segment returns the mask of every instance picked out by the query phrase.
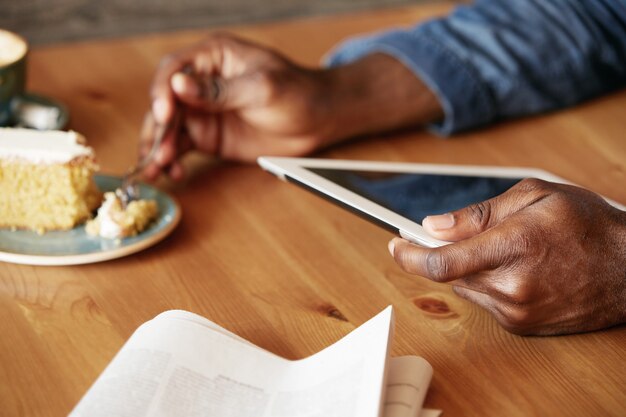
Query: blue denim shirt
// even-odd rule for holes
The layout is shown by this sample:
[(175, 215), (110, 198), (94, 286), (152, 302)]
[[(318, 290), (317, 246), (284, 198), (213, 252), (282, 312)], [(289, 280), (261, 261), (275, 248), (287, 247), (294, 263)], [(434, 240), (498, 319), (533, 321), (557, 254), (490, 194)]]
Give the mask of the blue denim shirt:
[(445, 113), (443, 122), (433, 127), (438, 134), (446, 135), (462, 130), (483, 125), (500, 119), (547, 111), (569, 106), (626, 85), (626, 0), (477, 0), (473, 5), (459, 7), (447, 17), (431, 20), (412, 28), (394, 30), (349, 40), (337, 47), (328, 58), (328, 65), (333, 66), (344, 64), (375, 52), (387, 53), (401, 61), (423, 80), (438, 97)]

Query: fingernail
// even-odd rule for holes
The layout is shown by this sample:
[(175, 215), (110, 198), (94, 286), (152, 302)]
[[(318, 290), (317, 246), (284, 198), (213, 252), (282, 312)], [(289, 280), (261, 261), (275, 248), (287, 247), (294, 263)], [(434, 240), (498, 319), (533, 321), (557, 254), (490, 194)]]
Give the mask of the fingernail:
[(185, 88), (186, 84), (184, 75), (180, 73), (177, 73), (172, 76), (171, 81), (172, 88), (176, 93), (181, 94), (185, 93)]
[(388, 244), (388, 249), (392, 257), (394, 256), (395, 243), (394, 240), (396, 239), (392, 239)]
[(444, 230), (452, 228), (455, 224), (454, 216), (450, 212), (445, 214), (432, 216), (428, 216), (424, 219), (423, 223), (428, 223), (431, 229), (436, 230)]
[(168, 115), (169, 104), (167, 100), (163, 98), (157, 98), (153, 103), (152, 110), (154, 117), (158, 123), (166, 123)]

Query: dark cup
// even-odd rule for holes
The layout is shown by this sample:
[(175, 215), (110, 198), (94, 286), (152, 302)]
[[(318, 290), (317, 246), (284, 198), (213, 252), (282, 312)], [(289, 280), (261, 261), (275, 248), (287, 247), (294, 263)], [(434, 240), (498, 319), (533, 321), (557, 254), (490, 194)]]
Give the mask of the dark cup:
[(16, 111), (18, 101), (25, 91), (26, 71), (26, 64), (28, 48), (28, 44), (23, 38), (18, 35), (8, 31), (0, 29), (0, 126), (10, 126), (16, 123)]

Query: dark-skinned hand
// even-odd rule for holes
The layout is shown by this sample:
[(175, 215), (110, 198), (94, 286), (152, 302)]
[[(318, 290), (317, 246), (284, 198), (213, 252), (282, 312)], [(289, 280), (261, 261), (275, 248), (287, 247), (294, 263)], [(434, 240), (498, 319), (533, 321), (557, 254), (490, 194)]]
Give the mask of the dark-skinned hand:
[(198, 44), (166, 56), (158, 68), (151, 87), (152, 107), (146, 116), (142, 136), (142, 155), (147, 154), (158, 132), (170, 126), (152, 164), (144, 172), (146, 179), (152, 180), (162, 173), (179, 180), (185, 175), (181, 157), (191, 149), (229, 160), (252, 162), (260, 155), (301, 156), (350, 137), (422, 123), (440, 118), (443, 112), (435, 96), (404, 64), (385, 54), (373, 54), (351, 64), (335, 68), (308, 68), (293, 61), (273, 49), (227, 34), (216, 34)]
[(454, 243), (433, 249), (421, 247), (397, 237), (390, 242), (389, 249), (398, 264), (407, 272), (452, 285), (455, 293), (487, 310), (505, 329), (517, 334), (551, 335), (591, 331), (626, 322), (626, 213), (613, 207), (599, 196), (582, 188), (527, 178), (496, 198), (447, 214), (427, 217), (422, 225), (434, 237)]

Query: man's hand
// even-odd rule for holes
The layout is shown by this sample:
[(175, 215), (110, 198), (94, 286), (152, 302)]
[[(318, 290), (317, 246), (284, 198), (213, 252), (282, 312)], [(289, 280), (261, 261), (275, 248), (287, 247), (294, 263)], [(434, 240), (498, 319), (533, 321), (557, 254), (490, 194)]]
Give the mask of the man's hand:
[(298, 155), (307, 153), (318, 147), (326, 135), (324, 120), (328, 118), (326, 111), (323, 73), (297, 66), (276, 52), (227, 35), (216, 35), (197, 45), (164, 58), (156, 73), (152, 88), (152, 110), (146, 118), (142, 135), (144, 152), (149, 149), (158, 126), (167, 124), (173, 119), (175, 110), (181, 112), (181, 122), (167, 135), (156, 156), (156, 162), (145, 171), (149, 179), (165, 169), (173, 178), (180, 178), (184, 174), (177, 158), (192, 149), (234, 160), (252, 161), (261, 154)]
[[(156, 161), (144, 171), (149, 180), (164, 172), (178, 180), (184, 174), (178, 158), (188, 151), (194, 149), (227, 159), (250, 162), (263, 155), (301, 156), (338, 141), (349, 137), (431, 121), (441, 117), (442, 111), (434, 95), (401, 63), (388, 55), (374, 54), (352, 64), (332, 69), (309, 69), (296, 64), (274, 50), (228, 35), (216, 35), (197, 45), (165, 57), (157, 71), (152, 87), (152, 109), (146, 118), (142, 135), (142, 154), (148, 153), (157, 131), (175, 120), (180, 120), (166, 136), (156, 155)], [(182, 117), (174, 118), (176, 112)]]
[(626, 322), (626, 213), (611, 206), (596, 194), (581, 188), (528, 178), (496, 198), (448, 214), (427, 217), (422, 225), (434, 238), (456, 242), (433, 250), (396, 238), (390, 242), (389, 249), (398, 264), (407, 272), (423, 276), (435, 281), (450, 283), (457, 294), (488, 310), (505, 329), (517, 334), (550, 335), (590, 331)]

